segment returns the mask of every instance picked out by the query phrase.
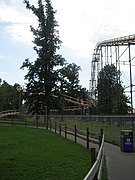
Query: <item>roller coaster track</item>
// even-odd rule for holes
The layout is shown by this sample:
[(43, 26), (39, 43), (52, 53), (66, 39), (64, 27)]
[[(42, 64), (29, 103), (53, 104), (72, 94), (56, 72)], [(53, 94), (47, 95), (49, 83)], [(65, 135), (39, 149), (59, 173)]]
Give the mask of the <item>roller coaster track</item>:
[(0, 112), (0, 118), (11, 115), (14, 115), (19, 114), (19, 110), (6, 110), (8, 111), (4, 111)]
[[(85, 101), (82, 99), (74, 98), (74, 97), (63, 94), (59, 94), (59, 95), (52, 94), (52, 97), (57, 98), (61, 98), (61, 97), (66, 101), (71, 103), (75, 105), (78, 105), (76, 106), (72, 106), (64, 107), (65, 112), (66, 111), (70, 111), (71, 110), (72, 111), (81, 109), (83, 106), (84, 109), (88, 109), (92, 107), (92, 103), (89, 101)], [(43, 92), (39, 93), (44, 95), (46, 93)]]
[[(90, 101), (85, 101), (82, 99), (74, 98), (74, 97), (63, 94), (59, 94), (59, 95), (52, 94), (53, 97), (58, 98), (63, 97), (64, 100), (68, 102), (70, 102), (76, 105), (77, 105), (79, 106), (69, 106), (69, 108), (67, 107), (64, 109), (67, 111), (72, 109), (72, 110), (78, 110), (82, 108), (80, 107), (84, 107), (84, 109), (86, 109), (91, 108), (92, 104)], [(23, 87), (25, 86), (20, 87), (22, 86), (18, 86), (17, 89), (18, 93), (19, 92), (27, 90)], [(40, 92), (39, 95), (45, 95), (45, 93), (44, 92)], [(73, 107), (73, 109), (72, 108)]]
[[(66, 95), (62, 94), (59, 96), (63, 97), (65, 101), (75, 104), (77, 106), (70, 106), (64, 107), (64, 111), (73, 111), (80, 110), (83, 106), (84, 108), (85, 109), (91, 108), (91, 103), (87, 101), (81, 100), (83, 99), (79, 99)], [(19, 114), (19, 110), (6, 110), (8, 111), (4, 111), (0, 112), (0, 118), (5, 117), (10, 115), (14, 115)], [(56, 95), (52, 95), (53, 97), (58, 98), (60, 97)], [(40, 93), (43, 94), (45, 93)]]
[[(92, 107), (92, 103), (89, 101), (85, 101), (82, 99), (74, 98), (74, 97), (63, 94), (59, 94), (59, 95), (52, 94), (53, 97), (55, 98), (59, 98), (63, 97), (64, 100), (71, 103), (75, 105), (76, 106), (70, 106), (64, 107), (64, 110), (67, 111), (71, 111), (80, 110), (83, 106), (84, 109), (88, 109)], [(45, 93), (44, 92), (40, 92), (39, 95), (45, 95)], [(20, 90), (21, 89), (23, 88), (19, 87), (18, 87), (19, 92)]]
[[(62, 94), (59, 96), (63, 97), (65, 101), (75, 104), (77, 106), (68, 106), (64, 107), (64, 111), (75, 111), (79, 110), (83, 107), (85, 109), (91, 108), (91, 103), (88, 101), (84, 101), (83, 99), (79, 99), (66, 95)], [(6, 110), (8, 111), (4, 111), (0, 112), (0, 118), (3, 117), (11, 115), (14, 115), (19, 114), (19, 110)], [(60, 97), (56, 95), (52, 95), (53, 97), (58, 98)], [(40, 93), (43, 94), (45, 93)]]
[[(121, 70), (122, 62), (124, 66), (125, 65), (128, 65), (128, 68), (126, 70), (129, 72), (128, 81), (129, 84), (124, 84), (129, 88), (128, 92), (130, 93), (131, 105), (132, 110), (133, 108), (133, 87), (134, 87), (133, 83), (132, 72), (132, 65), (133, 67), (132, 60), (134, 60), (135, 58), (135, 49), (133, 49), (135, 44), (135, 34), (132, 35), (126, 36), (125, 36), (117, 38), (101, 41), (96, 44), (92, 58), (91, 65), (91, 73), (90, 86), (89, 90), (90, 92), (91, 98), (96, 104), (97, 98), (97, 78), (100, 71), (106, 64), (115, 64), (117, 70)], [(120, 83), (120, 78), (119, 81)]]
[[(103, 67), (107, 64), (115, 64), (117, 70), (120, 70), (122, 62), (128, 65), (129, 65), (129, 83), (127, 86), (129, 85), (129, 92), (131, 92), (131, 105), (133, 108), (132, 99), (132, 95), (133, 89), (132, 91), (133, 86), (132, 75), (132, 70), (131, 66), (132, 66), (131, 62), (134, 58), (135, 60), (135, 48), (133, 51), (133, 45), (135, 45), (135, 34), (131, 35), (116, 38), (107, 40), (101, 41), (96, 44), (92, 58), (91, 65), (91, 73), (90, 86), (89, 91), (90, 89), (91, 99), (93, 99), (95, 102), (97, 98), (97, 89), (96, 91), (97, 83), (97, 78), (98, 74)], [(133, 55), (134, 52), (134, 57), (132, 57)], [(126, 60), (125, 58), (126, 56)]]
[(95, 50), (97, 54), (99, 50), (100, 52), (100, 48), (103, 46), (109, 46), (124, 45), (122, 46), (127, 45), (130, 43), (131, 45), (133, 43), (134, 45), (135, 41), (135, 34), (132, 35), (126, 36), (125, 36), (117, 38), (106, 40), (99, 42), (96, 44), (96, 46)]

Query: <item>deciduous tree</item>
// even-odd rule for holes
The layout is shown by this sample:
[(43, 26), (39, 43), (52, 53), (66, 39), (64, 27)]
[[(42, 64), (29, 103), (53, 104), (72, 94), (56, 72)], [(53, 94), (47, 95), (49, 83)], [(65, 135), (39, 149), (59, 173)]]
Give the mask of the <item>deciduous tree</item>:
[(127, 96), (126, 96), (124, 92), (124, 88), (122, 86), (122, 81), (121, 83), (120, 78), (121, 74), (120, 71), (116, 69), (116, 68), (113, 64), (111, 65), (106, 65), (100, 72), (98, 76), (98, 83), (97, 87), (98, 97), (98, 113), (101, 114), (109, 115), (112, 114), (127, 114), (129, 110), (129, 105), (128, 107), (129, 100)]
[(10, 85), (5, 81), (2, 81), (0, 78), (0, 111), (10, 110), (17, 109), (18, 109), (18, 101), (17, 92), (14, 86)]

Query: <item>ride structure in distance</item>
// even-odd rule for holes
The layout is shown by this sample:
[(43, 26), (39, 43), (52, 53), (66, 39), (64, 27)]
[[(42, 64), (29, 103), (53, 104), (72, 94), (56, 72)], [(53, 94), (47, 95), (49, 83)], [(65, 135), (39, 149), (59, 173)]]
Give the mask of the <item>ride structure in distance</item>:
[(135, 63), (133, 61), (135, 58), (135, 51), (134, 47), (135, 43), (135, 34), (131, 35), (116, 38), (102, 41), (97, 43), (95, 47), (94, 52), (92, 56), (91, 67), (91, 74), (89, 90), (90, 92), (90, 96), (92, 100), (93, 103), (96, 103), (97, 99), (97, 78), (100, 71), (105, 65), (110, 64), (114, 64), (115, 66), (122, 74), (121, 79), (122, 77), (122, 82), (124, 83), (125, 91), (129, 96), (130, 94), (131, 103), (131, 107), (133, 110), (133, 93), (135, 90), (133, 89), (135, 82), (135, 80), (133, 80), (133, 70), (132, 65), (133, 67)]

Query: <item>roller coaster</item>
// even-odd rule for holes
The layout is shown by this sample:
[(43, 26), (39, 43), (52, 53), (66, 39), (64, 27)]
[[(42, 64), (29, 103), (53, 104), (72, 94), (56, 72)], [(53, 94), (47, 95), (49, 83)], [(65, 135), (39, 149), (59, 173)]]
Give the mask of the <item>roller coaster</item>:
[[(82, 109), (82, 106), (84, 110), (91, 108), (92, 104), (91, 106), (91, 102), (87, 101), (85, 101), (82, 99), (78, 99), (67, 95), (61, 94), (61, 97), (63, 97), (65, 101), (69, 102), (75, 105), (63, 107), (65, 108), (62, 110), (67, 111), (78, 111)], [(0, 114), (0, 118), (7, 116), (15, 115), (19, 114), (19, 110), (9, 110), (5, 111), (1, 111)], [(59, 96), (57, 95), (51, 95), (55, 98), (59, 98)], [(57, 110), (53, 110), (51, 111), (55, 111)], [(40, 93), (43, 94), (45, 93)]]
[[(67, 111), (77, 111), (82, 109), (82, 106), (84, 110), (89, 109), (92, 107), (92, 102), (90, 101), (85, 101), (82, 99), (75, 98), (71, 96), (63, 94), (57, 95), (52, 94), (53, 97), (56, 98), (62, 97), (64, 100), (65, 101), (70, 103), (74, 105), (70, 106), (63, 107), (65, 108), (62, 110)], [(43, 93), (42, 93), (40, 94), (45, 94)], [(51, 111), (56, 111), (54, 110), (53, 110)]]
[[(64, 109), (62, 110), (67, 111), (77, 111), (82, 109), (82, 106), (84, 110), (89, 109), (92, 107), (92, 102), (90, 100), (84, 101), (86, 100), (76, 98), (68, 95), (62, 94), (57, 95), (53, 94), (51, 96), (57, 99), (59, 98), (63, 98), (65, 100), (63, 101), (69, 102), (73, 105), (64, 107)], [(22, 87), (20, 86), (18, 86), (17, 89), (18, 92), (20, 93), (24, 91), (26, 91), (26, 90), (23, 85)], [(44, 92), (40, 92), (39, 95), (45, 95), (45, 94)], [(55, 111), (57, 110), (53, 110), (51, 111)]]
[[(97, 100), (97, 89), (96, 91), (97, 83), (97, 78), (98, 74), (103, 67), (108, 64), (114, 64), (118, 71), (119, 69), (122, 74), (123, 74), (122, 79), (123, 77), (122, 81), (124, 82), (125, 91), (129, 93), (130, 93), (131, 105), (132, 110), (133, 108), (133, 94), (134, 90), (133, 89), (135, 81), (134, 83), (133, 80), (133, 70), (132, 66), (134, 65), (133, 62), (133, 61), (135, 58), (135, 51), (134, 47), (135, 43), (135, 34), (127, 36), (111, 39), (102, 41), (97, 43), (95, 47), (94, 52), (92, 56), (91, 67), (91, 76), (89, 89), (91, 98), (92, 99), (95, 101)], [(124, 71), (126, 74), (125, 78), (124, 76)], [(124, 67), (125, 65), (129, 67), (127, 68)], [(127, 83), (126, 80), (125, 80), (127, 77)]]
[(9, 110), (5, 111), (1, 111), (0, 114), (0, 118), (11, 115), (15, 115), (19, 114), (19, 110)]

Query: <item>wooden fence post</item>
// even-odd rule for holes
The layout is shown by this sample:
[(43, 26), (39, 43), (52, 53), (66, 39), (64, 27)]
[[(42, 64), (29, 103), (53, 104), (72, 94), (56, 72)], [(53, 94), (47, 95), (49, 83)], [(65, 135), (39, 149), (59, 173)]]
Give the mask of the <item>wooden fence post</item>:
[(14, 123), (13, 121), (13, 117), (11, 121), (12, 127)]
[(52, 124), (50, 120), (50, 132), (52, 128)]
[(95, 163), (96, 159), (96, 148), (92, 148), (90, 149), (91, 153), (91, 161), (92, 165)]
[(103, 131), (103, 129), (100, 129), (99, 142), (99, 149), (102, 143)]
[(59, 124), (59, 135), (61, 135), (61, 124)]
[(25, 127), (27, 127), (27, 119), (25, 117)]
[(89, 149), (89, 128), (87, 128), (87, 149)]
[(101, 129), (101, 135), (103, 138), (103, 129)]
[(45, 114), (46, 124), (46, 130), (48, 130), (48, 118), (50, 118), (46, 115)]
[(38, 116), (36, 116), (36, 126), (38, 129)]
[(55, 130), (55, 134), (56, 132), (57, 125), (55, 121), (55, 128), (54, 126)]
[[(96, 148), (92, 148), (90, 149), (91, 153), (91, 161), (93, 167), (94, 162), (95, 164), (96, 158)], [(97, 180), (97, 174), (96, 174), (93, 180)]]
[(67, 127), (65, 123), (65, 140), (67, 137)]
[(75, 131), (74, 129), (75, 133), (74, 131), (75, 139), (75, 144), (77, 141), (77, 129), (75, 124)]

